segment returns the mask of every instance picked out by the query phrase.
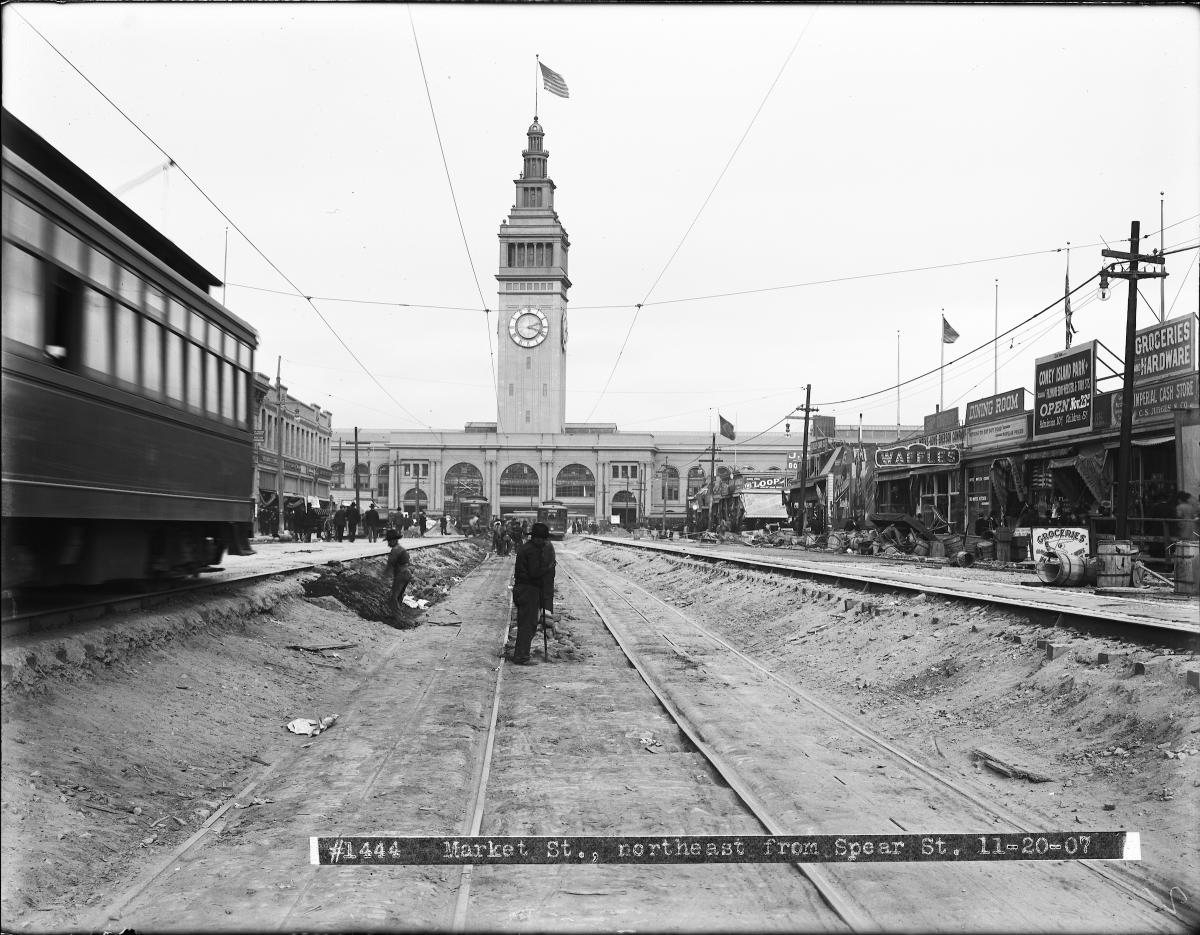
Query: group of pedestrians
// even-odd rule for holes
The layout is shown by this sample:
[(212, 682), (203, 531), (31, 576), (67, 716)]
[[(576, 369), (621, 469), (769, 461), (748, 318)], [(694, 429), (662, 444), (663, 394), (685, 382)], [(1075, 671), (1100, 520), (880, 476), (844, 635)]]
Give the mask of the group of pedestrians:
[(504, 523), (500, 518), (493, 520), (492, 529), (492, 538), (493, 550), (499, 555), (507, 556), (515, 549), (519, 550), (522, 544), (531, 534), (527, 519), (518, 521), (515, 517)]

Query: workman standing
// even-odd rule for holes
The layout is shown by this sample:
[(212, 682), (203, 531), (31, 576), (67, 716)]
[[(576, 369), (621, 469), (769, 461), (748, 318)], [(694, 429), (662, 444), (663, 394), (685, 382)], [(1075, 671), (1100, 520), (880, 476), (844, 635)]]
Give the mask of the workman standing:
[(552, 616), (556, 559), (554, 549), (549, 540), (549, 530), (546, 524), (534, 523), (529, 540), (518, 550), (514, 565), (513, 600), (517, 608), (518, 628), (513, 660), (517, 665), (529, 665), (531, 643), (538, 624), (539, 610), (545, 610), (547, 616)]
[(340, 543), (343, 541), (347, 517), (345, 507), (340, 505), (334, 514), (333, 519), (336, 541)]
[(447, 516), (443, 513), (439, 519), (440, 527), (440, 532), (443, 537), (447, 534)]
[(388, 528), (385, 535), (390, 550), (387, 558), (386, 569), (392, 578), (391, 589), (388, 602), (395, 621), (399, 622), (403, 620), (401, 611), (403, 598), (407, 585), (412, 579), (409, 553), (400, 543), (400, 532), (393, 528)]
[(380, 519), (376, 504), (372, 502), (363, 517), (363, 523), (369, 542), (373, 543), (377, 541), (378, 536)]

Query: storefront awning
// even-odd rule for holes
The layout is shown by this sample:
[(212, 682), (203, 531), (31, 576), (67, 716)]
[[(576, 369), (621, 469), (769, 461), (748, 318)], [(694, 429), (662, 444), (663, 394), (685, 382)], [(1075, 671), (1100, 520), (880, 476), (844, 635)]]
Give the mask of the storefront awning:
[(1076, 463), (1076, 457), (1065, 457), (1063, 458), (1057, 458), (1053, 459), (1049, 462), (1048, 467), (1053, 468), (1075, 467)]
[(743, 492), (741, 496), (746, 518), (788, 519), (787, 511), (778, 492)]
[(1173, 434), (1142, 439), (1133, 439), (1131, 444), (1141, 447), (1150, 447), (1169, 443), (1175, 441), (1175, 436)]

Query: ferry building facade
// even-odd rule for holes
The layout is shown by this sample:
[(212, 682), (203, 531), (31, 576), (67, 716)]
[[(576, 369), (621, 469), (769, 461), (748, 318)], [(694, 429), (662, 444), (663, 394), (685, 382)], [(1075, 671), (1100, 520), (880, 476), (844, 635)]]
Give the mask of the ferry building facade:
[[(497, 410), (495, 422), (470, 422), (459, 432), (359, 430), (357, 460), (353, 452), (353, 429), (334, 428), (331, 443), (332, 495), (339, 500), (354, 498), (356, 472), (359, 499), (392, 511), (424, 509), (430, 515), (457, 515), (459, 502), (470, 495), (487, 497), (493, 516), (534, 509), (542, 502), (555, 499), (567, 507), (571, 516), (632, 525), (644, 521), (679, 526), (686, 520), (688, 497), (705, 485), (710, 468), (712, 435), (701, 432), (621, 432), (614, 423), (566, 423), (566, 380), (569, 344), (569, 237), (554, 208), (555, 185), (549, 176), (543, 129), (535, 118), (529, 129), (513, 205), (498, 234)], [(760, 435), (748, 446), (720, 438), (715, 466), (719, 475), (733, 468), (750, 477), (762, 476), (762, 490), (769, 491), (776, 476), (779, 491), (794, 477), (799, 437), (779, 432)], [(786, 520), (781, 495), (760, 498), (759, 508)], [(867, 427), (864, 441), (893, 439), (896, 427)]]

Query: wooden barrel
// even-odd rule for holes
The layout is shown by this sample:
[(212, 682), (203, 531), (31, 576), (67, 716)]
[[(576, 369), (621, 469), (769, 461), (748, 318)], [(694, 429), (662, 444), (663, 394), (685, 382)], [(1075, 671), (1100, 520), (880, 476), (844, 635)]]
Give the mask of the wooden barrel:
[(1178, 541), (1171, 546), (1175, 563), (1174, 578), (1175, 584), (1174, 591), (1178, 594), (1200, 594), (1200, 541)]
[(963, 550), (963, 545), (964, 541), (961, 535), (955, 534), (945, 537), (943, 541), (945, 549), (947, 555), (952, 556)]
[(1097, 588), (1131, 587), (1134, 552), (1132, 543), (1126, 540), (1100, 541), (1097, 545), (1097, 557), (1099, 565), (1096, 583)]
[(828, 537), (827, 542), (829, 548), (839, 553), (846, 548), (846, 541), (844, 536), (840, 533), (836, 532), (831, 532)]
[(996, 561), (1007, 563), (1012, 561), (1012, 547), (1011, 540), (1006, 540), (1002, 541), (998, 539), (996, 541)]
[(1066, 587), (1080, 586), (1084, 582), (1086, 570), (1085, 556), (1073, 556), (1062, 550), (1054, 549), (1049, 556), (1041, 558), (1036, 566), (1036, 573), (1043, 583)]
[(919, 556), (927, 556), (929, 553), (929, 543), (922, 541), (914, 545), (913, 554)]
[(958, 566), (966, 568), (974, 564), (974, 556), (971, 552), (965, 551), (960, 551), (954, 556), (953, 563)]
[(976, 547), (976, 553), (981, 560), (992, 560), (995, 550), (995, 541), (981, 538)]

